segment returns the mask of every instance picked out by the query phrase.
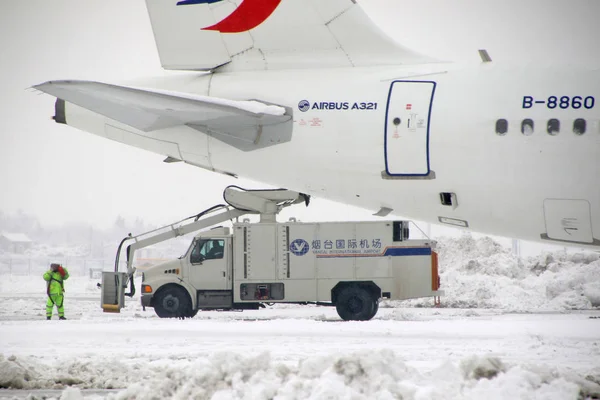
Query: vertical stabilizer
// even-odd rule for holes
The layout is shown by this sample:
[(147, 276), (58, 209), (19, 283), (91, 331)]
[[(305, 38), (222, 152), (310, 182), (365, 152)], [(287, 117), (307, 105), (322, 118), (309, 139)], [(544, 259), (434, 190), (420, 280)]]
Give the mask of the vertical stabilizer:
[(253, 70), (297, 68), (390, 65), (422, 63), (435, 61), (403, 47), (393, 41), (380, 30), (354, 0), (146, 0), (162, 65), (165, 69), (182, 70), (210, 70), (222, 66), (224, 70)]

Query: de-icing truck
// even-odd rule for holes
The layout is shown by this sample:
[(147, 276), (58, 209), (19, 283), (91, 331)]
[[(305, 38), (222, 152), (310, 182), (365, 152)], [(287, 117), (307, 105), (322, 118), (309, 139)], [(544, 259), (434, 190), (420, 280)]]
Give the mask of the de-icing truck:
[[(157, 230), (125, 238), (119, 247), (114, 272), (103, 272), (101, 307), (106, 311), (118, 312), (124, 305), (124, 295), (132, 296), (135, 292), (133, 258), (135, 250), (202, 229), (194, 238), (185, 254), (178, 259), (153, 266), (142, 273), (141, 300), (143, 307), (153, 307), (158, 316), (164, 318), (179, 318), (194, 317), (199, 310), (232, 310), (255, 309), (271, 303), (323, 304), (335, 306), (342, 320), (368, 320), (374, 317), (381, 299), (399, 300), (431, 296), (438, 302), (443, 292), (439, 290), (438, 259), (431, 240), (410, 240), (408, 221), (330, 222), (276, 222), (276, 215), (285, 207), (303, 202), (308, 205), (309, 196), (288, 190), (245, 190), (231, 185), (224, 192), (225, 205), (216, 206), (198, 215)], [(127, 272), (118, 272), (119, 259), (122, 247), (127, 241), (134, 242), (127, 247)], [(252, 223), (247, 219), (239, 221), (239, 217), (248, 214), (260, 214), (260, 222)], [(229, 220), (235, 220), (232, 227), (209, 228)], [(123, 293), (130, 282), (130, 293)]]

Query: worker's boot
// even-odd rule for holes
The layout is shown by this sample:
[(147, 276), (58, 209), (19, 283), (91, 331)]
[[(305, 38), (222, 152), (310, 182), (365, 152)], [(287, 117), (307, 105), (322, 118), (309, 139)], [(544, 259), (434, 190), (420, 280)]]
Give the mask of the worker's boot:
[(47, 317), (47, 320), (51, 320), (51, 317)]
[(63, 316), (61, 316), (60, 315), (59, 320), (65, 320), (67, 319)]

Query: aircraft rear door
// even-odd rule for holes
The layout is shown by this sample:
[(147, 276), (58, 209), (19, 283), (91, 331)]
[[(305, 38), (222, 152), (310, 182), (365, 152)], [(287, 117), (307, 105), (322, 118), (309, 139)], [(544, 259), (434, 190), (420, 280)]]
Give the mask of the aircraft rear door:
[(386, 173), (391, 176), (426, 176), (430, 174), (429, 155), (429, 130), (431, 109), (436, 83), (431, 81), (393, 81), (390, 88), (386, 112), (385, 133), (385, 155)]

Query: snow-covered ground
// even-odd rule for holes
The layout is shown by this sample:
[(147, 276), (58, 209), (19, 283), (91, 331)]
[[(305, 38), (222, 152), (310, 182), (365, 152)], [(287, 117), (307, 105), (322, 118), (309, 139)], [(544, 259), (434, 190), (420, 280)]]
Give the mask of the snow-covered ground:
[(45, 285), (40, 276), (2, 276), (0, 282), (0, 389), (0, 398), (127, 399), (442, 399), (579, 399), (600, 398), (600, 260), (596, 253), (566, 254), (545, 254), (535, 259), (520, 260), (488, 238), (476, 240), (465, 236), (439, 242), (442, 285), (446, 292), (440, 308), (433, 308), (431, 299), (383, 303), (377, 316), (369, 322), (342, 322), (332, 307), (280, 305), (256, 311), (234, 312), (201, 312), (192, 320), (161, 320), (150, 309), (143, 311), (136, 295), (120, 314), (102, 314), (96, 282), (82, 275), (67, 280), (66, 321), (45, 321)]

